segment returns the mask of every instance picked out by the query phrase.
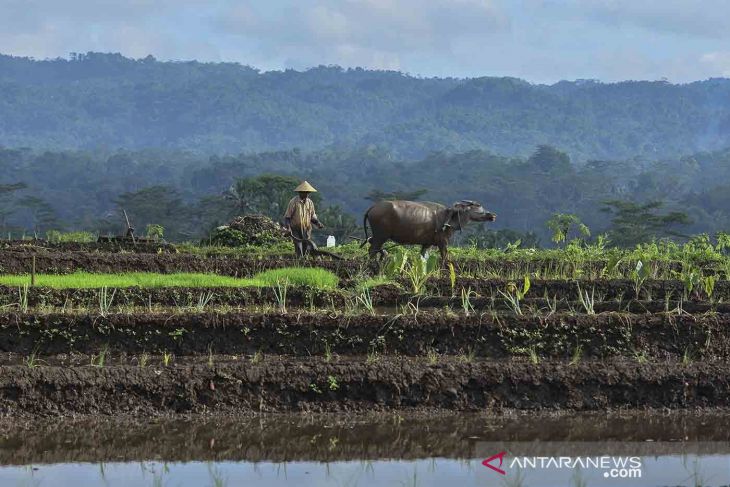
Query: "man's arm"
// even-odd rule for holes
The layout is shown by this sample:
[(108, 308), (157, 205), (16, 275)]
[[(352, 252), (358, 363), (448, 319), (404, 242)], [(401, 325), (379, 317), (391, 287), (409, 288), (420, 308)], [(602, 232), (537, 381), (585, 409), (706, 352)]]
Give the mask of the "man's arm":
[(284, 214), (284, 218), (285, 226), (286, 229), (290, 229), (291, 225), (291, 222), (295, 208), (295, 201), (294, 199), (290, 200), (290, 201)]
[(324, 226), (319, 220), (316, 214), (316, 210), (315, 209), (314, 204), (310, 199), (311, 205), (311, 209), (312, 215), (311, 222), (315, 225), (320, 229), (324, 228)]

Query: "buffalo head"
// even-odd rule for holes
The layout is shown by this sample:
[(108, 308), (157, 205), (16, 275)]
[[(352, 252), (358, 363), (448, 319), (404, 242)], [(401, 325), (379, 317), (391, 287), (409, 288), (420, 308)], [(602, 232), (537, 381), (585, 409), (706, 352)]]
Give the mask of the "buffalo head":
[(489, 221), (491, 222), (496, 220), (496, 214), (487, 211), (480, 203), (469, 200), (461, 200), (453, 205), (453, 209), (457, 211), (460, 218), (464, 221), (484, 222)]

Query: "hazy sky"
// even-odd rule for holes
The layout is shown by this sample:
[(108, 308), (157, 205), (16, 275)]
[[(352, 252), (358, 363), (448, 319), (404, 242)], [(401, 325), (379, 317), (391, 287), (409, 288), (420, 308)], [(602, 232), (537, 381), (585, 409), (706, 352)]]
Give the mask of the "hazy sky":
[(265, 70), (288, 68), (301, 69), (322, 64), (399, 70), (421, 76), (515, 76), (538, 82), (553, 82), (561, 79), (594, 78), (605, 80), (639, 79), (685, 81), (730, 75), (730, 0), (248, 0), (0, 0), (0, 53), (40, 58), (67, 57), (70, 52), (118, 52), (131, 57), (151, 55), (166, 60), (235, 61)]

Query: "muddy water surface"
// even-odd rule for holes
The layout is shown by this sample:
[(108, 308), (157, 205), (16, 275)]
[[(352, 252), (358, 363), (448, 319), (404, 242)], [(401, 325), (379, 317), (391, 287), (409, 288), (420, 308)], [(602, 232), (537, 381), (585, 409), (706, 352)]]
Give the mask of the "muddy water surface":
[(730, 414), (674, 414), (508, 415), (499, 417), (478, 415), (403, 416), (390, 413), (364, 416), (303, 416), (275, 415), (253, 418), (195, 418), (141, 422), (125, 420), (97, 420), (0, 423), (0, 486), (182, 486), (442, 486), (447, 485), (486, 486), (730, 486)]

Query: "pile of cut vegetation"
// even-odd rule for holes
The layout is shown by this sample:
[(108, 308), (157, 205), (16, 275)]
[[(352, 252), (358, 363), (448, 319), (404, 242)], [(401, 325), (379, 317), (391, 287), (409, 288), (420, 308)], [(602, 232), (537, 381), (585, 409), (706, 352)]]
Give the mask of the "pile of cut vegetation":
[(228, 225), (217, 227), (211, 238), (211, 244), (216, 245), (229, 246), (264, 245), (280, 243), (287, 240), (283, 227), (267, 216), (254, 214), (235, 217)]

